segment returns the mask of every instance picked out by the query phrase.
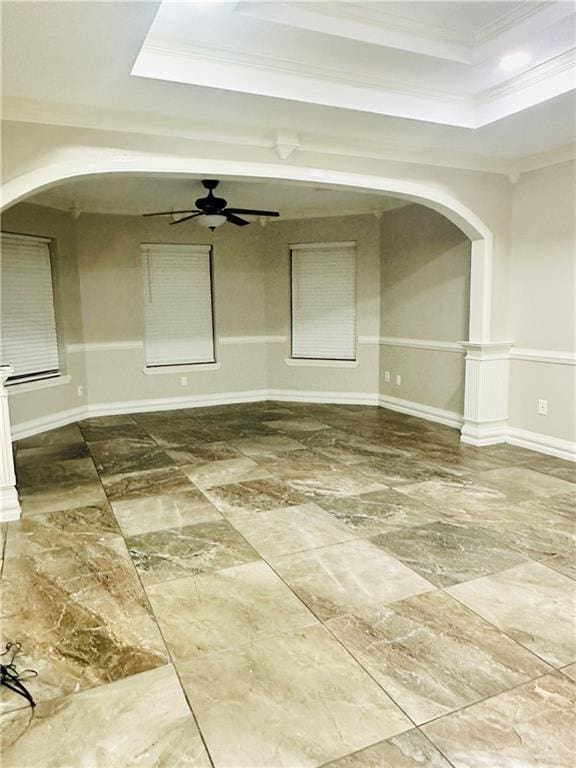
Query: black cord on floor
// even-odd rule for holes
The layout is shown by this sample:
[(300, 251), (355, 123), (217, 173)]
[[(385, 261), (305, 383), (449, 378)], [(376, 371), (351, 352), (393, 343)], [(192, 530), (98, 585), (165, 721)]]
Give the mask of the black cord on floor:
[(16, 657), (21, 651), (21, 644), (8, 642), (4, 651), (0, 653), (0, 657), (6, 656), (10, 654), (7, 664), (0, 663), (0, 684), (20, 695), (28, 701), (32, 708), (36, 706), (34, 699), (21, 680), (26, 680), (38, 675), (37, 670), (27, 669), (17, 672), (15, 662)]

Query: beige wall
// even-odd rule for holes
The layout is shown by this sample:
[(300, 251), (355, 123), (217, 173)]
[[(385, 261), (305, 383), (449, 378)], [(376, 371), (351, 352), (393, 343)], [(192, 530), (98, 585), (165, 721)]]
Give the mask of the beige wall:
[[(68, 353), (68, 345), (82, 343), (83, 337), (79, 274), (78, 270), (75, 222), (69, 214), (40, 206), (22, 203), (2, 213), (2, 231), (53, 238), (50, 248), (59, 343), (60, 364), (63, 373), (70, 376), (70, 382), (43, 389), (29, 389), (23, 385), (11, 390), (10, 401), (11, 419), (16, 423), (44, 417), (56, 412), (65, 411), (82, 406), (87, 399), (85, 367), (82, 355)], [(83, 387), (82, 397), (78, 395), (78, 386)]]
[[(515, 188), (512, 227), (513, 242), (511, 266), (511, 289), (510, 294), (511, 336), (517, 349), (567, 352), (576, 355), (576, 315), (575, 162), (570, 162), (523, 175)], [(572, 441), (576, 440), (576, 397), (574, 365), (520, 360), (512, 360), (509, 399), (510, 425), (514, 427)], [(538, 399), (548, 399), (548, 416), (538, 415)]]
[[(447, 342), (459, 342), (468, 338), (470, 278), (470, 241), (462, 232), (443, 216), (424, 206), (410, 205), (384, 213), (380, 223), (381, 277), (381, 311), (380, 334), (384, 339), (388, 337)], [(464, 357), (462, 353), (404, 347), (388, 346), (383, 344), (380, 357), (380, 391), (382, 395), (394, 397), (462, 414), (464, 401)], [(385, 382), (385, 371), (390, 372), (390, 383)], [(396, 385), (396, 375), (401, 375), (401, 385)]]
[[(144, 242), (213, 244), (215, 337), (263, 336), (265, 331), (264, 231), (259, 225), (243, 228), (227, 227), (214, 232), (189, 224), (170, 226), (168, 219), (144, 219), (132, 216), (82, 215), (78, 222), (78, 250), (86, 358), (91, 404), (197, 396), (256, 390), (265, 388), (265, 348), (260, 344), (217, 344), (217, 369), (149, 375), (143, 372), (145, 365), (144, 349), (113, 348), (112, 342), (142, 342), (144, 337), (144, 311), (140, 253), (140, 244)], [(183, 387), (180, 378), (187, 375), (188, 383)], [(103, 345), (102, 349), (91, 349), (91, 345)]]

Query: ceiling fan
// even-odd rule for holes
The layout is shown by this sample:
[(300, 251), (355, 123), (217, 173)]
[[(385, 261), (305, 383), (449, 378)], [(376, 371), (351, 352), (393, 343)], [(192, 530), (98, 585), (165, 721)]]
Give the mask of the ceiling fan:
[(143, 214), (143, 216), (172, 216), (178, 214), (190, 214), (172, 222), (171, 225), (178, 224), (200, 216), (198, 222), (212, 231), (226, 222), (239, 226), (244, 226), (250, 223), (236, 214), (242, 214), (263, 217), (279, 217), (279, 212), (227, 207), (227, 200), (213, 196), (213, 191), (219, 184), (219, 180), (204, 179), (200, 181), (208, 192), (206, 196), (195, 201), (196, 208), (186, 210), (157, 212)]

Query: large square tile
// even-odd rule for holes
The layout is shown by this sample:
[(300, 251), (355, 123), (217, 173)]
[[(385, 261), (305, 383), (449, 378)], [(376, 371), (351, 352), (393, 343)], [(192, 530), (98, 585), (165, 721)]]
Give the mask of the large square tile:
[(230, 518), (234, 526), (265, 559), (283, 554), (332, 545), (355, 538), (356, 534), (314, 503), (308, 503), (298, 506), (291, 506), (272, 510), (265, 513), (259, 512), (237, 515)]
[(193, 717), (188, 707), (177, 677), (172, 667), (165, 666), (120, 681), (47, 702), (39, 703), (32, 716), (29, 709), (22, 709), (3, 715), (0, 720), (3, 766), (14, 768), (106, 768), (110, 767), (127, 768), (210, 768), (210, 762)]
[(223, 519), (220, 514), (199, 490), (191, 487), (188, 492), (117, 501), (112, 503), (112, 508), (125, 536), (132, 536), (169, 528), (174, 528), (206, 522), (213, 522)]
[(244, 457), (211, 462), (201, 466), (191, 465), (184, 465), (183, 470), (191, 481), (198, 487), (202, 489), (208, 489), (213, 487), (231, 483), (236, 483), (256, 479), (272, 478), (271, 474), (264, 468), (251, 459)]
[(313, 626), (292, 633), (266, 638), (233, 650), (207, 652), (189, 662), (179, 665), (179, 673), (216, 768), (294, 768), (320, 766), (329, 761), (409, 729), (412, 724), (382, 690), (322, 626)]
[(318, 500), (318, 504), (359, 535), (367, 537), (380, 533), (406, 527), (412, 527), (435, 521), (442, 517), (441, 513), (390, 488), (380, 491), (351, 496), (333, 497), (327, 497)]
[(576, 622), (574, 612), (575, 582), (540, 563), (528, 562), (522, 565), (450, 588), (448, 592), (477, 613), (501, 629), (518, 642), (554, 666), (564, 666), (576, 660)]
[(219, 571), (148, 586), (147, 591), (153, 610), (176, 665), (208, 651), (232, 649), (269, 635), (276, 635), (319, 623), (316, 618), (289, 589), (267, 564), (260, 561), (224, 569)]
[(576, 705), (576, 684), (562, 676), (553, 674), (541, 678), (423, 726), (423, 731), (439, 748), (456, 768), (483, 768), (495, 766), (509, 766), (525, 768), (573, 768), (576, 757)]
[(204, 490), (205, 495), (226, 517), (234, 518), (257, 512), (264, 513), (274, 509), (296, 506), (306, 502), (305, 497), (285, 483), (272, 477), (210, 487)]
[(144, 584), (151, 584), (232, 566), (260, 559), (258, 554), (230, 524), (224, 520), (161, 530), (128, 537), (126, 543), (137, 569)]
[(103, 482), (106, 494), (111, 502), (116, 501), (169, 494), (182, 493), (192, 490), (193, 486), (185, 474), (176, 465), (162, 468), (117, 475), (105, 476)]
[(328, 764), (324, 768), (453, 768), (433, 744), (418, 729), (413, 729), (380, 743), (359, 751)]
[(482, 529), (442, 522), (436, 522), (427, 525), (394, 531), (376, 536), (371, 541), (437, 586), (446, 587), (518, 564), (526, 559), (523, 555), (508, 548)]
[(416, 596), (381, 607), (369, 621), (352, 616), (345, 616), (329, 621), (327, 625), (330, 629), (411, 718), (417, 725), (514, 686), (550, 671), (550, 667), (493, 626), (441, 591)]
[(408, 568), (402, 563), (386, 554), (368, 541), (354, 540), (344, 543), (269, 559), (271, 565), (284, 580), (321, 620), (349, 613), (359, 616), (370, 615), (384, 604), (434, 589), (433, 585)]
[[(167, 663), (166, 649), (123, 540), (115, 528), (111, 530), (111, 518), (105, 509), (91, 509), (60, 512), (10, 523), (8, 527), (6, 555), (2, 574), (3, 590), (1, 631), (3, 641), (18, 641), (23, 646), (18, 668), (34, 668), (39, 675), (29, 680), (29, 688), (37, 701), (52, 698), (126, 677)], [(4, 707), (14, 706), (14, 696), (3, 687), (1, 692)], [(92, 528), (87, 532), (88, 519)]]

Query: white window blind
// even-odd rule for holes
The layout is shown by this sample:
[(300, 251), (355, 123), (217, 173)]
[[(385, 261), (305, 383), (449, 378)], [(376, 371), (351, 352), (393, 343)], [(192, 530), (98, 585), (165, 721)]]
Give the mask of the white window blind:
[(210, 246), (185, 245), (147, 244), (141, 250), (144, 289), (146, 362), (148, 366), (157, 366), (215, 362), (214, 351)]
[(292, 357), (297, 358), (355, 360), (356, 356), (356, 252), (354, 243), (296, 245), (291, 247), (292, 281)]
[(1, 237), (0, 266), (1, 299), (0, 314), (1, 325), (0, 358), (2, 364), (14, 366), (14, 373), (10, 379), (20, 379), (59, 372), (59, 361), (49, 246), (47, 240), (22, 236), (13, 236), (3, 233)]

